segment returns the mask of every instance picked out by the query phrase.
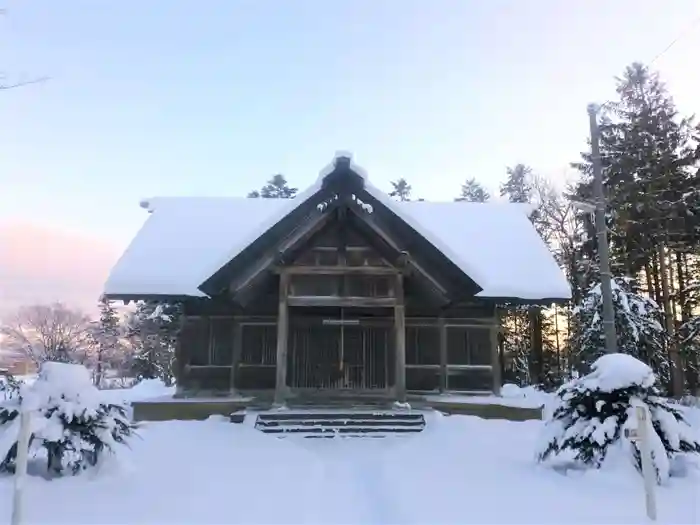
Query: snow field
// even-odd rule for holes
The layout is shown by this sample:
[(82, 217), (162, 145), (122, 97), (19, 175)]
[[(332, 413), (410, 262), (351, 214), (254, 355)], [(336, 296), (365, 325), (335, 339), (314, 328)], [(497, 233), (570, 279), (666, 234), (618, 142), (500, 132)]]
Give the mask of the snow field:
[[(105, 466), (100, 472), (50, 481), (33, 477), (27, 485), (28, 523), (85, 523), (222, 523), (377, 524), (508, 523), (559, 524), (640, 523), (645, 519), (642, 479), (626, 459), (612, 460), (599, 471), (561, 473), (536, 465), (532, 454), (543, 424), (535, 421), (521, 423), (429, 414), (425, 432), (408, 437), (377, 439), (305, 439), (297, 437), (278, 438), (253, 430), (254, 417), (237, 426), (222, 418), (212, 418), (204, 422), (169, 422), (145, 424), (130, 450), (123, 451), (123, 461)], [(658, 490), (660, 523), (700, 523), (700, 473), (691, 470), (685, 478), (675, 478)], [(0, 519), (9, 522), (11, 498), (11, 478), (1, 478)]]
[[(25, 488), (27, 523), (55, 524), (158, 524), (221, 523), (244, 524), (483, 524), (637, 524), (645, 521), (643, 481), (625, 453), (615, 448), (601, 470), (557, 470), (536, 464), (535, 446), (542, 437), (543, 421), (513, 422), (428, 412), (426, 416), (427, 426), (423, 433), (378, 439), (306, 439), (296, 436), (281, 438), (254, 430), (255, 417), (251, 413), (243, 424), (230, 424), (226, 418), (214, 417), (202, 422), (182, 421), (144, 423), (129, 448), (119, 447), (119, 456), (111, 458), (98, 470), (49, 481), (39, 476), (31, 476)], [(690, 467), (683, 477), (674, 477), (658, 489), (659, 524), (700, 523), (700, 469)], [(171, 396), (174, 390), (153, 379), (130, 389), (101, 391), (104, 399), (115, 403)], [(553, 396), (531, 389), (505, 385), (502, 400), (536, 406), (552, 403)], [(0, 524), (9, 523), (12, 497), (12, 476), (0, 477)], [(683, 407), (696, 432), (700, 430), (700, 409)]]

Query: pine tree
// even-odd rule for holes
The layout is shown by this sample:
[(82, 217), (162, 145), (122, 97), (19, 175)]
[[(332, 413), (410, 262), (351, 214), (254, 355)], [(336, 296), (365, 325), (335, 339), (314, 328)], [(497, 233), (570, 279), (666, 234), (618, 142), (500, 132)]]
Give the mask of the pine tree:
[[(630, 278), (616, 278), (612, 284), (618, 351), (630, 355), (649, 365), (663, 384), (667, 386), (670, 376), (670, 366), (665, 347), (667, 334), (662, 324), (662, 314), (658, 305), (650, 298), (641, 294), (635, 280)], [(592, 288), (575, 311), (576, 322), (576, 331), (573, 337), (573, 359), (581, 372), (587, 372), (594, 361), (605, 353), (605, 336), (602, 322), (603, 312), (601, 288), (599, 284)]]
[(532, 181), (531, 183), (532, 172), (531, 168), (523, 164), (518, 164), (512, 168), (507, 168), (507, 180), (500, 186), (500, 196), (508, 198), (509, 202), (516, 203), (529, 203), (532, 195)]
[(460, 198), (459, 196), (455, 201), (476, 202), (486, 202), (490, 200), (490, 195), (482, 185), (474, 178), (470, 178), (465, 181), (461, 188)]
[[(649, 271), (651, 261), (659, 245), (683, 241), (688, 232), (688, 218), (693, 206), (685, 197), (697, 178), (696, 172), (700, 153), (696, 143), (698, 131), (690, 119), (680, 118), (673, 101), (659, 77), (642, 64), (636, 63), (626, 68), (623, 76), (617, 79), (618, 99), (603, 106), (600, 119), (600, 148), (608, 206), (608, 221), (613, 268), (618, 274), (637, 275), (643, 270)], [(583, 162), (573, 164), (582, 172), (583, 178), (576, 191), (577, 198), (589, 201), (592, 197), (592, 173), (589, 153), (582, 153)]]
[(94, 369), (94, 379), (95, 385), (99, 388), (102, 384), (105, 373), (105, 368), (112, 364), (120, 351), (122, 347), (121, 340), (122, 331), (120, 318), (111, 301), (102, 296), (99, 304), (100, 316), (98, 322), (93, 326), (92, 335), (96, 351)]
[[(665, 290), (673, 286), (673, 262), (675, 253), (698, 253), (700, 210), (697, 206), (700, 183), (698, 168), (700, 161), (699, 130), (692, 120), (680, 116), (671, 97), (657, 74), (642, 64), (633, 63), (617, 81), (617, 99), (602, 106), (600, 114), (600, 147), (608, 209), (606, 214), (613, 272), (617, 276), (628, 275), (643, 279), (647, 291), (664, 309), (666, 329), (672, 334), (675, 329), (675, 320), (680, 296), (666, 295)], [(576, 199), (590, 201), (592, 193), (590, 154), (584, 152), (582, 162), (573, 165), (582, 172), (582, 180), (576, 190)], [(673, 391), (678, 395), (682, 389), (682, 369), (686, 367), (677, 350), (677, 338), (671, 338), (667, 350), (672, 358), (674, 374)]]
[(655, 386), (656, 379), (652, 370), (639, 360), (624, 354), (607, 354), (594, 362), (589, 375), (570, 381), (557, 391), (557, 404), (546, 422), (543, 438), (537, 449), (538, 461), (552, 463), (560, 468), (572, 467), (571, 462), (590, 468), (598, 468), (602, 466), (612, 446), (622, 442), (638, 470), (641, 471), (641, 454), (637, 442), (630, 442), (625, 435), (625, 430), (636, 427), (636, 407), (642, 407), (650, 416), (648, 438), (658, 483), (664, 483), (672, 476), (674, 463), (690, 455), (700, 455), (700, 442), (680, 410), (663, 398)]
[(396, 181), (392, 181), (391, 184), (393, 189), (389, 192), (389, 196), (397, 199), (400, 201), (409, 201), (412, 188), (404, 178), (401, 178)]
[(174, 377), (173, 367), (175, 356), (175, 348), (178, 332), (181, 307), (177, 304), (170, 304), (151, 301), (146, 301), (138, 304), (137, 308), (129, 320), (129, 337), (135, 348), (135, 354), (133, 360), (134, 374), (138, 380), (147, 379), (160, 379), (167, 385), (171, 385)]
[(700, 315), (693, 317), (681, 324), (676, 334), (676, 343), (687, 367), (688, 382), (692, 394), (697, 395), (698, 386), (696, 378), (700, 372), (699, 368), (700, 358)]
[(529, 359), (531, 343), (528, 322), (527, 307), (516, 305), (502, 305), (501, 310), (501, 318), (500, 345), (504, 360), (504, 373), (503, 382), (516, 384), (520, 386), (527, 386), (533, 384)]
[(10, 373), (5, 374), (0, 376), (0, 395), (1, 397), (0, 402), (5, 401), (11, 400), (19, 396), (20, 390), (22, 383), (18, 380)]
[(31, 410), (36, 424), (30, 437), (29, 450), (30, 457), (37, 457), (42, 450), (47, 462), (47, 474), (58, 476), (68, 473), (75, 474), (90, 467), (98, 465), (107, 453), (117, 453), (117, 445), (124, 445), (134, 434), (137, 427), (130, 422), (123, 405), (106, 402), (102, 399), (98, 390), (93, 386), (89, 371), (81, 365), (53, 362), (44, 362), (35, 382), (15, 395), (0, 402), (0, 471), (14, 472), (17, 450), (17, 429), (15, 425), (20, 409)]
[(284, 175), (276, 174), (259, 190), (254, 190), (248, 194), (248, 198), (292, 198), (297, 194), (298, 190), (297, 188), (290, 187)]
[(678, 329), (674, 335), (674, 343), (683, 360), (689, 390), (692, 395), (700, 396), (700, 258), (687, 253), (677, 253), (677, 260), (679, 288), (676, 298), (681, 315), (681, 319)]
[[(504, 338), (510, 338), (511, 342), (506, 341), (506, 346), (512, 346), (512, 353), (514, 372), (520, 384), (527, 378), (527, 384), (534, 385), (544, 385), (547, 381), (545, 377), (545, 342), (543, 330), (543, 313), (541, 308), (537, 307), (515, 306), (511, 305), (506, 308), (507, 313), (504, 317), (504, 324), (512, 328), (504, 330)], [(535, 195), (535, 178), (531, 168), (523, 164), (519, 164), (514, 167), (507, 169), (507, 179), (500, 187), (500, 197), (506, 197), (510, 203), (533, 203)], [(545, 241), (541, 228), (540, 213), (536, 205), (529, 217), (538, 231)]]

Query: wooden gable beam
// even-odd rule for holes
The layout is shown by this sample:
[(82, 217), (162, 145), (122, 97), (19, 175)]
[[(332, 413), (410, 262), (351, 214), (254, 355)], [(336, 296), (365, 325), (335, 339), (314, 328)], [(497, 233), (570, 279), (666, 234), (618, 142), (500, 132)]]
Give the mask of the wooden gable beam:
[(278, 246), (268, 252), (262, 260), (248, 271), (244, 276), (239, 279), (234, 280), (229, 286), (229, 293), (235, 297), (240, 296), (242, 291), (250, 288), (264, 277), (267, 272), (275, 265), (284, 254), (297, 247), (323, 228), (329, 221), (337, 207), (337, 204), (331, 204), (328, 208), (309, 220), (299, 227), (292, 231), (290, 235)]
[(398, 265), (417, 273), (423, 278), (446, 300), (449, 296), (447, 290), (438, 282), (418, 263), (413, 259), (409, 253), (401, 249), (381, 227), (376, 222), (368, 213), (363, 210), (355, 210), (352, 205), (353, 212), (359, 220), (360, 223), (364, 223), (367, 227), (394, 251), (399, 254)]

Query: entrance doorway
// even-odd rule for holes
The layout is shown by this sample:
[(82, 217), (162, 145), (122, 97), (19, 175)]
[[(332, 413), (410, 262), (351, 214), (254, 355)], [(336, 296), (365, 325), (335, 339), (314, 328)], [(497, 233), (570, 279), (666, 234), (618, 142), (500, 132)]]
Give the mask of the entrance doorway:
[(362, 316), (363, 312), (346, 308), (342, 309), (319, 309), (308, 311), (291, 311), (290, 324), (287, 376), (287, 385), (293, 389), (316, 390), (347, 390), (358, 391), (385, 390), (390, 386), (393, 376), (393, 318), (384, 312), (374, 311), (372, 316)]

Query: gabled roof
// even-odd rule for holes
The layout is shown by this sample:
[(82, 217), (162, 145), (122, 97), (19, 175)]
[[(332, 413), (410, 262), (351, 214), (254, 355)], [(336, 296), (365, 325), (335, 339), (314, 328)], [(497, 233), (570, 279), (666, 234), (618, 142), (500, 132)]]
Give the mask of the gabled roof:
[[(322, 187), (325, 178), (332, 170), (332, 166), (322, 171), (316, 183), (293, 199), (273, 199), (226, 197), (167, 197), (150, 199), (145, 204), (151, 213), (143, 226), (113, 269), (105, 286), (104, 294), (116, 298), (135, 298), (147, 296), (206, 296), (200, 289), (202, 284), (260, 237), (304, 204), (309, 205)], [(570, 299), (571, 294), (569, 284), (545, 244), (540, 238), (527, 217), (530, 210), (528, 205), (503, 203), (429, 202), (396, 202), (368, 182), (361, 169), (353, 166), (352, 171), (363, 178), (364, 190), (423, 237), (482, 289), (477, 295), (486, 298), (504, 298), (537, 301)]]

